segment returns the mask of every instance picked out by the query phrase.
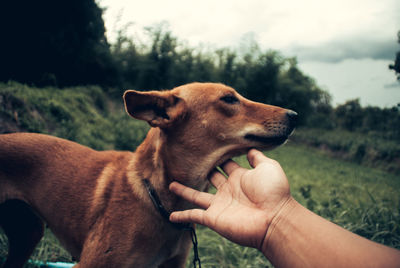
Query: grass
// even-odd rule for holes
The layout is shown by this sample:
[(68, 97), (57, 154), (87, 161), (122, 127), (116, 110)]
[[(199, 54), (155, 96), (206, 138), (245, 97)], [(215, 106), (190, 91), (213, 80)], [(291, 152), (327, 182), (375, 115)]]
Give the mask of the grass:
[(355, 163), (334, 159), (326, 155), (315, 149), (311, 149), (304, 146), (284, 146), (276, 150), (266, 154), (279, 161), (286, 172), (291, 185), (292, 191), (295, 196), (302, 199), (303, 195), (299, 194), (301, 188), (309, 185), (313, 190), (313, 197), (321, 202), (328, 201), (334, 189), (338, 196), (343, 202), (357, 204), (369, 202), (373, 202), (372, 197), (378, 200), (384, 200), (391, 203), (393, 206), (398, 205), (399, 198), (398, 191), (400, 188), (400, 176), (392, 174), (370, 167), (361, 166)]
[(122, 98), (118, 102), (110, 100), (102, 90), (96, 86), (66, 88), (61, 90), (56, 88), (34, 88), (14, 82), (10, 82), (6, 84), (0, 82), (0, 133), (21, 131), (45, 133), (75, 141), (81, 144), (100, 150), (110, 149), (133, 150), (144, 138), (148, 129), (147, 124), (141, 121), (134, 120), (124, 112)]

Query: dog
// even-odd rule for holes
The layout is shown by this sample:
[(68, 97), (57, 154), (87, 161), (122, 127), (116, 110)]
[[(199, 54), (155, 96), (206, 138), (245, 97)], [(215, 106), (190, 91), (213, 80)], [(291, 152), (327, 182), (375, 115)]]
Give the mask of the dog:
[(207, 178), (214, 168), (230, 158), (245, 153), (251, 148), (268, 150), (283, 144), (292, 132), (298, 115), (293, 111), (274, 106), (253, 102), (239, 95), (233, 88), (217, 83), (192, 83), (166, 91), (153, 91), (141, 92), (128, 89), (123, 96), (126, 112), (134, 118), (147, 121), (151, 127), (146, 137), (135, 152), (97, 151), (70, 141), (42, 134), (18, 133), (0, 135), (0, 224), (9, 240), (9, 252), (4, 267), (22, 267), (43, 235), (45, 223), (74, 258), (80, 261), (73, 267), (184, 267), (191, 245), (190, 233), (177, 227), (163, 217), (155, 207), (142, 181), (146, 180), (168, 211), (187, 209), (191, 205), (169, 192), (168, 185), (175, 180), (198, 190), (206, 190), (209, 184)]

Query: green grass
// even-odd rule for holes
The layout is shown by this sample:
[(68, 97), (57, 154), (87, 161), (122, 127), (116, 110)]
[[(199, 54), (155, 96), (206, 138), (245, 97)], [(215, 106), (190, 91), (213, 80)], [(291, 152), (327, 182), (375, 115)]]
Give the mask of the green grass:
[(290, 144), (266, 154), (279, 161), (284, 169), (290, 182), (292, 191), (295, 196), (301, 198), (300, 192), (300, 188), (310, 184), (312, 188), (313, 197), (321, 202), (328, 201), (332, 191), (336, 190), (341, 200), (347, 203), (360, 204), (372, 201), (371, 197), (389, 202), (393, 206), (397, 206), (399, 201), (398, 191), (400, 188), (400, 176), (369, 167), (365, 167), (354, 163), (332, 158), (315, 149), (311, 149), (304, 146), (290, 146)]
[(76, 87), (60, 89), (50, 87), (46, 88), (34, 88), (14, 82), (10, 82), (6, 84), (0, 82), (0, 132), (12, 132), (21, 131), (45, 133), (75, 141), (79, 143), (98, 150), (111, 149), (133, 150), (144, 138), (148, 129), (147, 124), (141, 121), (134, 120), (124, 112), (122, 97), (119, 101), (112, 101), (98, 86)]

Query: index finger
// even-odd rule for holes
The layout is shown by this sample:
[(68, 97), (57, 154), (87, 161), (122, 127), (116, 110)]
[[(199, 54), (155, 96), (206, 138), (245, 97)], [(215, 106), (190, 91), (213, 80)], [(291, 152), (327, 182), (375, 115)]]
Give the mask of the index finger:
[(210, 206), (213, 196), (212, 194), (207, 193), (198, 191), (174, 181), (169, 186), (170, 191), (181, 197), (186, 200), (204, 209), (206, 209)]

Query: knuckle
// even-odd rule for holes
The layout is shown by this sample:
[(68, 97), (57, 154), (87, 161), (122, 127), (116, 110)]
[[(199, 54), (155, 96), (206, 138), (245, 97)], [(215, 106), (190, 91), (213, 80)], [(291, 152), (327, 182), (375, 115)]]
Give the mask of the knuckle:
[(279, 162), (273, 159), (270, 159), (272, 165), (276, 166), (280, 166)]

